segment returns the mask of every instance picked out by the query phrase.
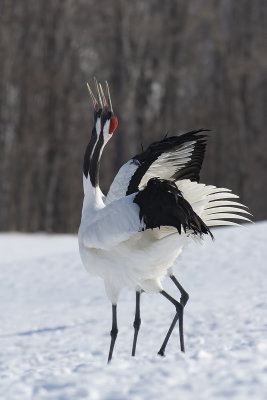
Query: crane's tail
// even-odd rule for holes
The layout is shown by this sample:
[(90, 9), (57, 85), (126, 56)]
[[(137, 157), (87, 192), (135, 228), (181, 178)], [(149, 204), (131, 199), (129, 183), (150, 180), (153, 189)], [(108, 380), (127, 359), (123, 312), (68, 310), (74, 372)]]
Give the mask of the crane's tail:
[(187, 180), (176, 181), (178, 187), (182, 192), (184, 197), (191, 205), (193, 209), (208, 227), (217, 226), (233, 226), (240, 225), (240, 221), (252, 222), (247, 216), (251, 214), (246, 210), (246, 206), (234, 200), (239, 197), (231, 192), (231, 190), (224, 188), (220, 188), (210, 185), (201, 184)]

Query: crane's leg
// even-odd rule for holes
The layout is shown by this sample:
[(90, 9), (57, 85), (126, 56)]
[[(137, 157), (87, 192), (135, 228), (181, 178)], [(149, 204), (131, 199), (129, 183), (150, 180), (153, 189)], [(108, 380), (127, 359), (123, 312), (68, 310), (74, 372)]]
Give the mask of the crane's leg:
[(181, 351), (185, 351), (184, 345), (183, 326), (183, 309), (187, 303), (189, 298), (189, 295), (182, 286), (174, 275), (170, 275), (170, 277), (176, 286), (179, 290), (181, 294), (180, 300), (180, 304), (182, 305), (181, 315), (179, 316), (178, 312), (176, 314), (169, 329), (164, 341), (159, 352), (157, 353), (163, 356), (167, 344), (173, 330), (179, 318), (180, 341)]
[(183, 323), (183, 312), (184, 306), (178, 301), (171, 296), (166, 292), (163, 290), (163, 291), (159, 292), (173, 304), (175, 305), (176, 309), (176, 314), (170, 327), (168, 331), (164, 341), (158, 353), (159, 355), (164, 356), (166, 346), (174, 328), (179, 318), (179, 325), (180, 343), (180, 347), (182, 352), (186, 351), (185, 350), (184, 345)]
[(116, 303), (114, 306), (112, 303), (112, 328), (110, 333), (111, 337), (110, 350), (109, 349), (108, 363), (111, 361), (114, 347), (118, 332), (117, 321), (117, 307)]
[(135, 356), (136, 346), (139, 329), (141, 324), (140, 311), (140, 299), (141, 293), (140, 291), (136, 291), (136, 307), (134, 323), (133, 322), (134, 330), (134, 336), (132, 350), (132, 356)]
[[(178, 314), (176, 314), (170, 327), (162, 346), (159, 352), (160, 355), (164, 355), (165, 348), (168, 342), (170, 336), (176, 324), (179, 319), (179, 323), (180, 333), (181, 331), (183, 332), (183, 309), (182, 311), (182, 316), (180, 319)], [(179, 290), (181, 294), (180, 301), (180, 303), (184, 308), (187, 303), (189, 298), (189, 295), (182, 286), (174, 275), (170, 275), (170, 277), (176, 286)], [(181, 351), (184, 351), (184, 346), (183, 333), (182, 335), (182, 341), (180, 336), (181, 347)]]
[(179, 290), (181, 294), (180, 301), (180, 302), (184, 307), (187, 303), (189, 298), (189, 295), (178, 281), (176, 277), (174, 275), (170, 275), (170, 277), (176, 286)]

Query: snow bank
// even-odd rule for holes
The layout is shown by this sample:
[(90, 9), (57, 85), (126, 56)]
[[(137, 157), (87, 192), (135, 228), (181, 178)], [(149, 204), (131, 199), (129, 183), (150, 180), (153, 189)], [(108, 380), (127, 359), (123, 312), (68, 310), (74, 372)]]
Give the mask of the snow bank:
[[(157, 354), (174, 314), (173, 306), (160, 295), (142, 295), (141, 302), (142, 323), (137, 345), (137, 357), (131, 358), (135, 296), (134, 291), (126, 290), (122, 293), (118, 307), (119, 332), (112, 363), (106, 366), (111, 324), (111, 307), (105, 295), (102, 281), (88, 276), (80, 262), (76, 237), (68, 235), (54, 235), (0, 234), (0, 241), (0, 328), (1, 351), (0, 358), (0, 398), (5, 400), (88, 399), (93, 400), (148, 399), (199, 399), (267, 399), (267, 319), (266, 315), (267, 295), (267, 221), (239, 228), (229, 228), (215, 229), (215, 243), (207, 239), (203, 246), (193, 245), (185, 251), (176, 266), (176, 275), (191, 296), (185, 311), (185, 336), (186, 354), (180, 354), (178, 328), (174, 331), (166, 351), (166, 358), (160, 358)], [(171, 281), (165, 281), (165, 289), (177, 297), (177, 292)]]

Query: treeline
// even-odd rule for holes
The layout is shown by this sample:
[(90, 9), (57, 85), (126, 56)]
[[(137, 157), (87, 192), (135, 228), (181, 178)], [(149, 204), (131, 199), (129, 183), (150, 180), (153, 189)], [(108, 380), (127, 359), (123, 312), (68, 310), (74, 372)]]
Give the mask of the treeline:
[(163, 137), (167, 131), (170, 135), (198, 128), (208, 128), (212, 130), (202, 176), (202, 181), (233, 189), (250, 208), (256, 219), (266, 219), (267, 124), (267, 55), (266, 51), (267, 23), (267, 3), (263, 0), (205, 0), (165, 0), (137, 1), (49, 0), (1, 0), (0, 18), (0, 230), (7, 230), (72, 232), (78, 229), (82, 200), (82, 185), (81, 172), (84, 150), (90, 135), (92, 119), (92, 109), (85, 83), (95, 76), (101, 81), (109, 80), (114, 108), (119, 120), (119, 126), (103, 155), (101, 174), (102, 188), (106, 191), (115, 173), (126, 160), (151, 142)]

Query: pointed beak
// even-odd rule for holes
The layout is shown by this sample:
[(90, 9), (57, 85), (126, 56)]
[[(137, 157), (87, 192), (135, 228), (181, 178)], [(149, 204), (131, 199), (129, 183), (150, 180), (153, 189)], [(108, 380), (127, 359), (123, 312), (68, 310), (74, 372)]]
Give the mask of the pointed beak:
[(97, 90), (99, 103), (102, 109), (103, 109), (103, 105), (100, 93), (99, 85), (97, 81), (96, 77), (94, 77), (94, 81), (96, 89)]
[(93, 103), (95, 111), (97, 112), (99, 109), (99, 107), (97, 101), (94, 96), (92, 91), (88, 83), (87, 82), (87, 87)]
[(105, 110), (108, 112), (108, 106), (104, 93), (103, 89), (101, 84), (99, 82), (99, 87), (101, 96)]
[(110, 107), (110, 110), (113, 114), (113, 110), (110, 93), (109, 86), (107, 81), (105, 81), (107, 97), (108, 97), (109, 105), (108, 105), (102, 86), (100, 82), (99, 84), (97, 80), (94, 76), (94, 81), (95, 85), (98, 95), (98, 99), (99, 103), (97, 101), (88, 83), (87, 82), (87, 87), (92, 100), (95, 111), (99, 111), (99, 105), (102, 109), (104, 108), (106, 112), (108, 112)]
[(110, 93), (109, 86), (107, 81), (105, 81), (106, 87), (106, 91), (108, 96), (110, 107), (111, 112), (113, 113), (113, 109), (111, 99)]

